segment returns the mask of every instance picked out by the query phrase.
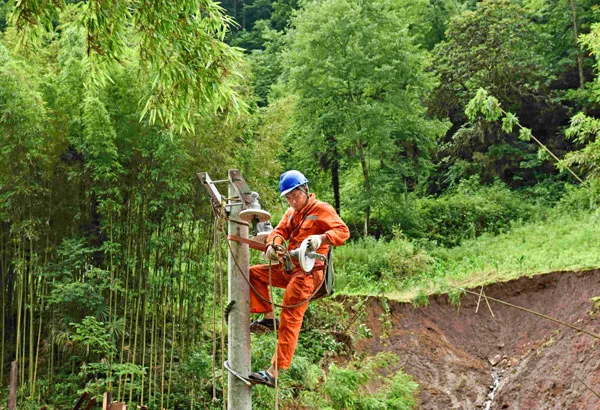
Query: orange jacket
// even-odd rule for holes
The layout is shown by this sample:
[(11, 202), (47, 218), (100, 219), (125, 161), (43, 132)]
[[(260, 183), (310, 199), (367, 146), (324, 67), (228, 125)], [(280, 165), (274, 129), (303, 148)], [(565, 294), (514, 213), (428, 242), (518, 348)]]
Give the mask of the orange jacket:
[[(341, 246), (350, 237), (349, 229), (336, 212), (334, 208), (327, 203), (316, 200), (315, 195), (310, 193), (308, 203), (297, 213), (291, 206), (285, 213), (279, 223), (269, 235), (267, 239), (267, 244), (272, 244), (274, 239), (276, 244), (282, 244), (282, 239), (277, 237), (279, 235), (288, 241), (288, 250), (292, 250), (296, 248), (310, 235), (325, 234), (333, 246)], [(326, 255), (330, 245), (324, 244), (316, 251), (321, 254)]]

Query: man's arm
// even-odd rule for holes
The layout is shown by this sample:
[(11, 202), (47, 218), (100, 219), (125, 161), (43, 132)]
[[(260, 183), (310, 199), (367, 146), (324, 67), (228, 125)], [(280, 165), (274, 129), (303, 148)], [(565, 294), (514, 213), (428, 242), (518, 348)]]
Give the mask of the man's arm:
[(323, 208), (319, 210), (319, 216), (327, 230), (321, 235), (321, 245), (329, 244), (327, 245), (341, 246), (349, 238), (350, 234), (349, 229), (339, 216), (333, 207), (326, 203), (322, 203), (324, 204)]

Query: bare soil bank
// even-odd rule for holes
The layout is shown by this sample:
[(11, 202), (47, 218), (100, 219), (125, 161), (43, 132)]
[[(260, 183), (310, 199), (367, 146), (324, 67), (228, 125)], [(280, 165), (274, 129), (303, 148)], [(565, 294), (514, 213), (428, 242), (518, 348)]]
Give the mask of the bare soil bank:
[[(420, 384), (420, 409), (427, 410), (466, 409), (557, 410), (600, 410), (600, 400), (593, 391), (600, 393), (600, 340), (554, 322), (514, 308), (490, 301), (493, 317), (483, 299), (476, 314), (478, 296), (468, 295), (462, 296), (459, 307), (450, 303), (447, 295), (430, 296), (428, 306), (416, 308), (409, 304), (389, 301), (390, 315), (386, 317), (381, 301), (375, 297), (368, 301), (365, 322), (373, 330), (374, 337), (357, 341), (355, 351), (373, 355), (383, 351), (392, 351), (401, 357), (401, 367)], [(595, 311), (592, 298), (600, 296), (600, 269), (581, 272), (558, 272), (491, 285), (483, 288), (486, 295), (550, 316), (596, 334), (600, 334), (600, 310)], [(492, 400), (490, 395), (494, 381), (497, 385)]]

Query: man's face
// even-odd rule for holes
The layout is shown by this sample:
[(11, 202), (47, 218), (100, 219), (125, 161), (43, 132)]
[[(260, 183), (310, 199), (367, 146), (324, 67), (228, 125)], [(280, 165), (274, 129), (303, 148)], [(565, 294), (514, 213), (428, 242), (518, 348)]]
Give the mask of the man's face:
[(306, 204), (308, 197), (304, 190), (300, 189), (301, 188), (297, 188), (292, 191), (284, 195), (289, 205), (296, 211), (300, 211)]

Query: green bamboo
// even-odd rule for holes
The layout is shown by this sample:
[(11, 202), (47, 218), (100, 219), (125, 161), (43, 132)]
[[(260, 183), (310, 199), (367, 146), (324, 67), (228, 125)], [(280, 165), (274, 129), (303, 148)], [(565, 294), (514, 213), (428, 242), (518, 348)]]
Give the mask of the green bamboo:
[[(145, 292), (143, 292), (144, 279), (143, 274), (144, 251), (142, 223), (143, 221), (143, 197), (142, 200), (141, 209), (138, 209), (138, 224), (137, 222), (138, 231), (136, 236), (137, 240), (136, 245), (136, 256), (137, 254), (135, 269), (137, 269), (138, 279), (138, 288), (136, 308), (134, 332), (133, 354), (132, 361), (137, 364), (138, 333), (139, 334), (140, 315), (143, 315), (144, 303), (145, 297), (144, 299)], [(135, 375), (132, 378), (130, 389), (129, 401), (132, 401), (133, 391)], [(140, 396), (140, 405), (143, 405), (143, 374), (142, 376), (142, 388)], [(145, 338), (145, 315), (142, 319), (144, 328), (142, 334)], [(142, 368), (144, 365), (144, 357), (141, 362)], [(133, 274), (135, 278), (136, 273), (134, 270)], [(146, 343), (142, 340), (142, 344)]]
[(35, 362), (33, 378), (32, 389), (32, 396), (35, 395), (38, 367), (39, 361), (39, 357), (41, 342), (42, 330), (45, 295), (45, 282), (42, 276), (41, 281), (41, 294), (40, 309), (39, 324), (38, 329), (36, 349), (35, 356)]
[(2, 303), (2, 325), (0, 353), (0, 381), (4, 379), (5, 346), (6, 320), (6, 293), (7, 291), (5, 281), (5, 275), (7, 271), (7, 265), (4, 261), (9, 257), (6, 253), (6, 249), (4, 237), (4, 232), (2, 228), (2, 224), (0, 224), (0, 268), (2, 272), (0, 279)]
[[(171, 334), (172, 342), (170, 354), (169, 371), (169, 378), (167, 394), (167, 409), (171, 408), (170, 407), (170, 402), (172, 382), (173, 378), (172, 375), (173, 371), (174, 355), (176, 344), (177, 339), (176, 324), (175, 306), (176, 302), (174, 298), (171, 302), (172, 320), (172, 330)], [(181, 259), (180, 262), (181, 265)]]
[[(141, 340), (142, 348), (142, 359), (141, 361), (143, 367), (146, 362), (146, 343), (145, 339), (147, 327), (147, 307), (146, 309), (147, 302), (147, 297), (148, 293), (144, 288), (144, 295), (142, 303), (142, 336)], [(142, 374), (141, 386), (140, 404), (143, 405), (144, 401), (145, 374), (146, 373)], [(148, 370), (151, 371), (151, 369)]]
[[(17, 284), (16, 282), (17, 292), (17, 330), (15, 346), (16, 357), (15, 360), (19, 365), (23, 362), (21, 354), (21, 327), (22, 323), (21, 319), (22, 313), (22, 287), (23, 276), (21, 272), (21, 264), (19, 260), (17, 260), (17, 266), (15, 267)], [(14, 245), (17, 247), (15, 254), (22, 257), (19, 245)], [(20, 241), (16, 243), (20, 244)], [(22, 376), (21, 379), (22, 382)]]
[[(29, 310), (29, 348), (28, 371), (28, 376), (30, 391), (34, 392), (34, 364), (35, 360), (34, 349), (35, 334), (34, 317), (34, 312), (35, 302), (34, 298), (35, 294), (35, 282), (34, 273), (35, 269), (34, 264), (35, 259), (33, 245), (33, 239), (31, 236), (29, 239), (29, 293), (29, 301), (30, 305)], [(30, 210), (30, 223), (33, 223), (33, 218)], [(34, 229), (32, 225), (31, 229)]]
[(161, 398), (161, 409), (164, 408), (164, 401), (165, 379), (165, 373), (166, 351), (166, 334), (165, 330), (167, 329), (167, 311), (168, 313), (167, 305), (168, 307), (166, 298), (167, 290), (165, 289), (163, 298), (162, 302), (163, 316), (163, 324), (162, 328), (163, 330), (162, 335), (163, 335), (162, 339), (161, 370), (161, 388), (160, 392)]
[[(125, 338), (126, 333), (125, 331), (128, 322), (129, 292), (129, 283), (131, 271), (129, 261), (131, 250), (132, 239), (133, 235), (129, 234), (127, 237), (127, 249), (124, 258), (126, 264), (125, 275), (125, 289), (123, 315), (124, 321), (123, 326), (124, 330), (122, 334), (119, 362), (122, 366), (124, 364)], [(125, 390), (123, 377), (121, 374), (119, 378), (118, 393), (119, 401), (124, 401)], [(131, 233), (131, 201), (128, 201), (126, 213), (127, 219), (127, 232)], [(125, 380), (128, 378), (125, 375)]]

